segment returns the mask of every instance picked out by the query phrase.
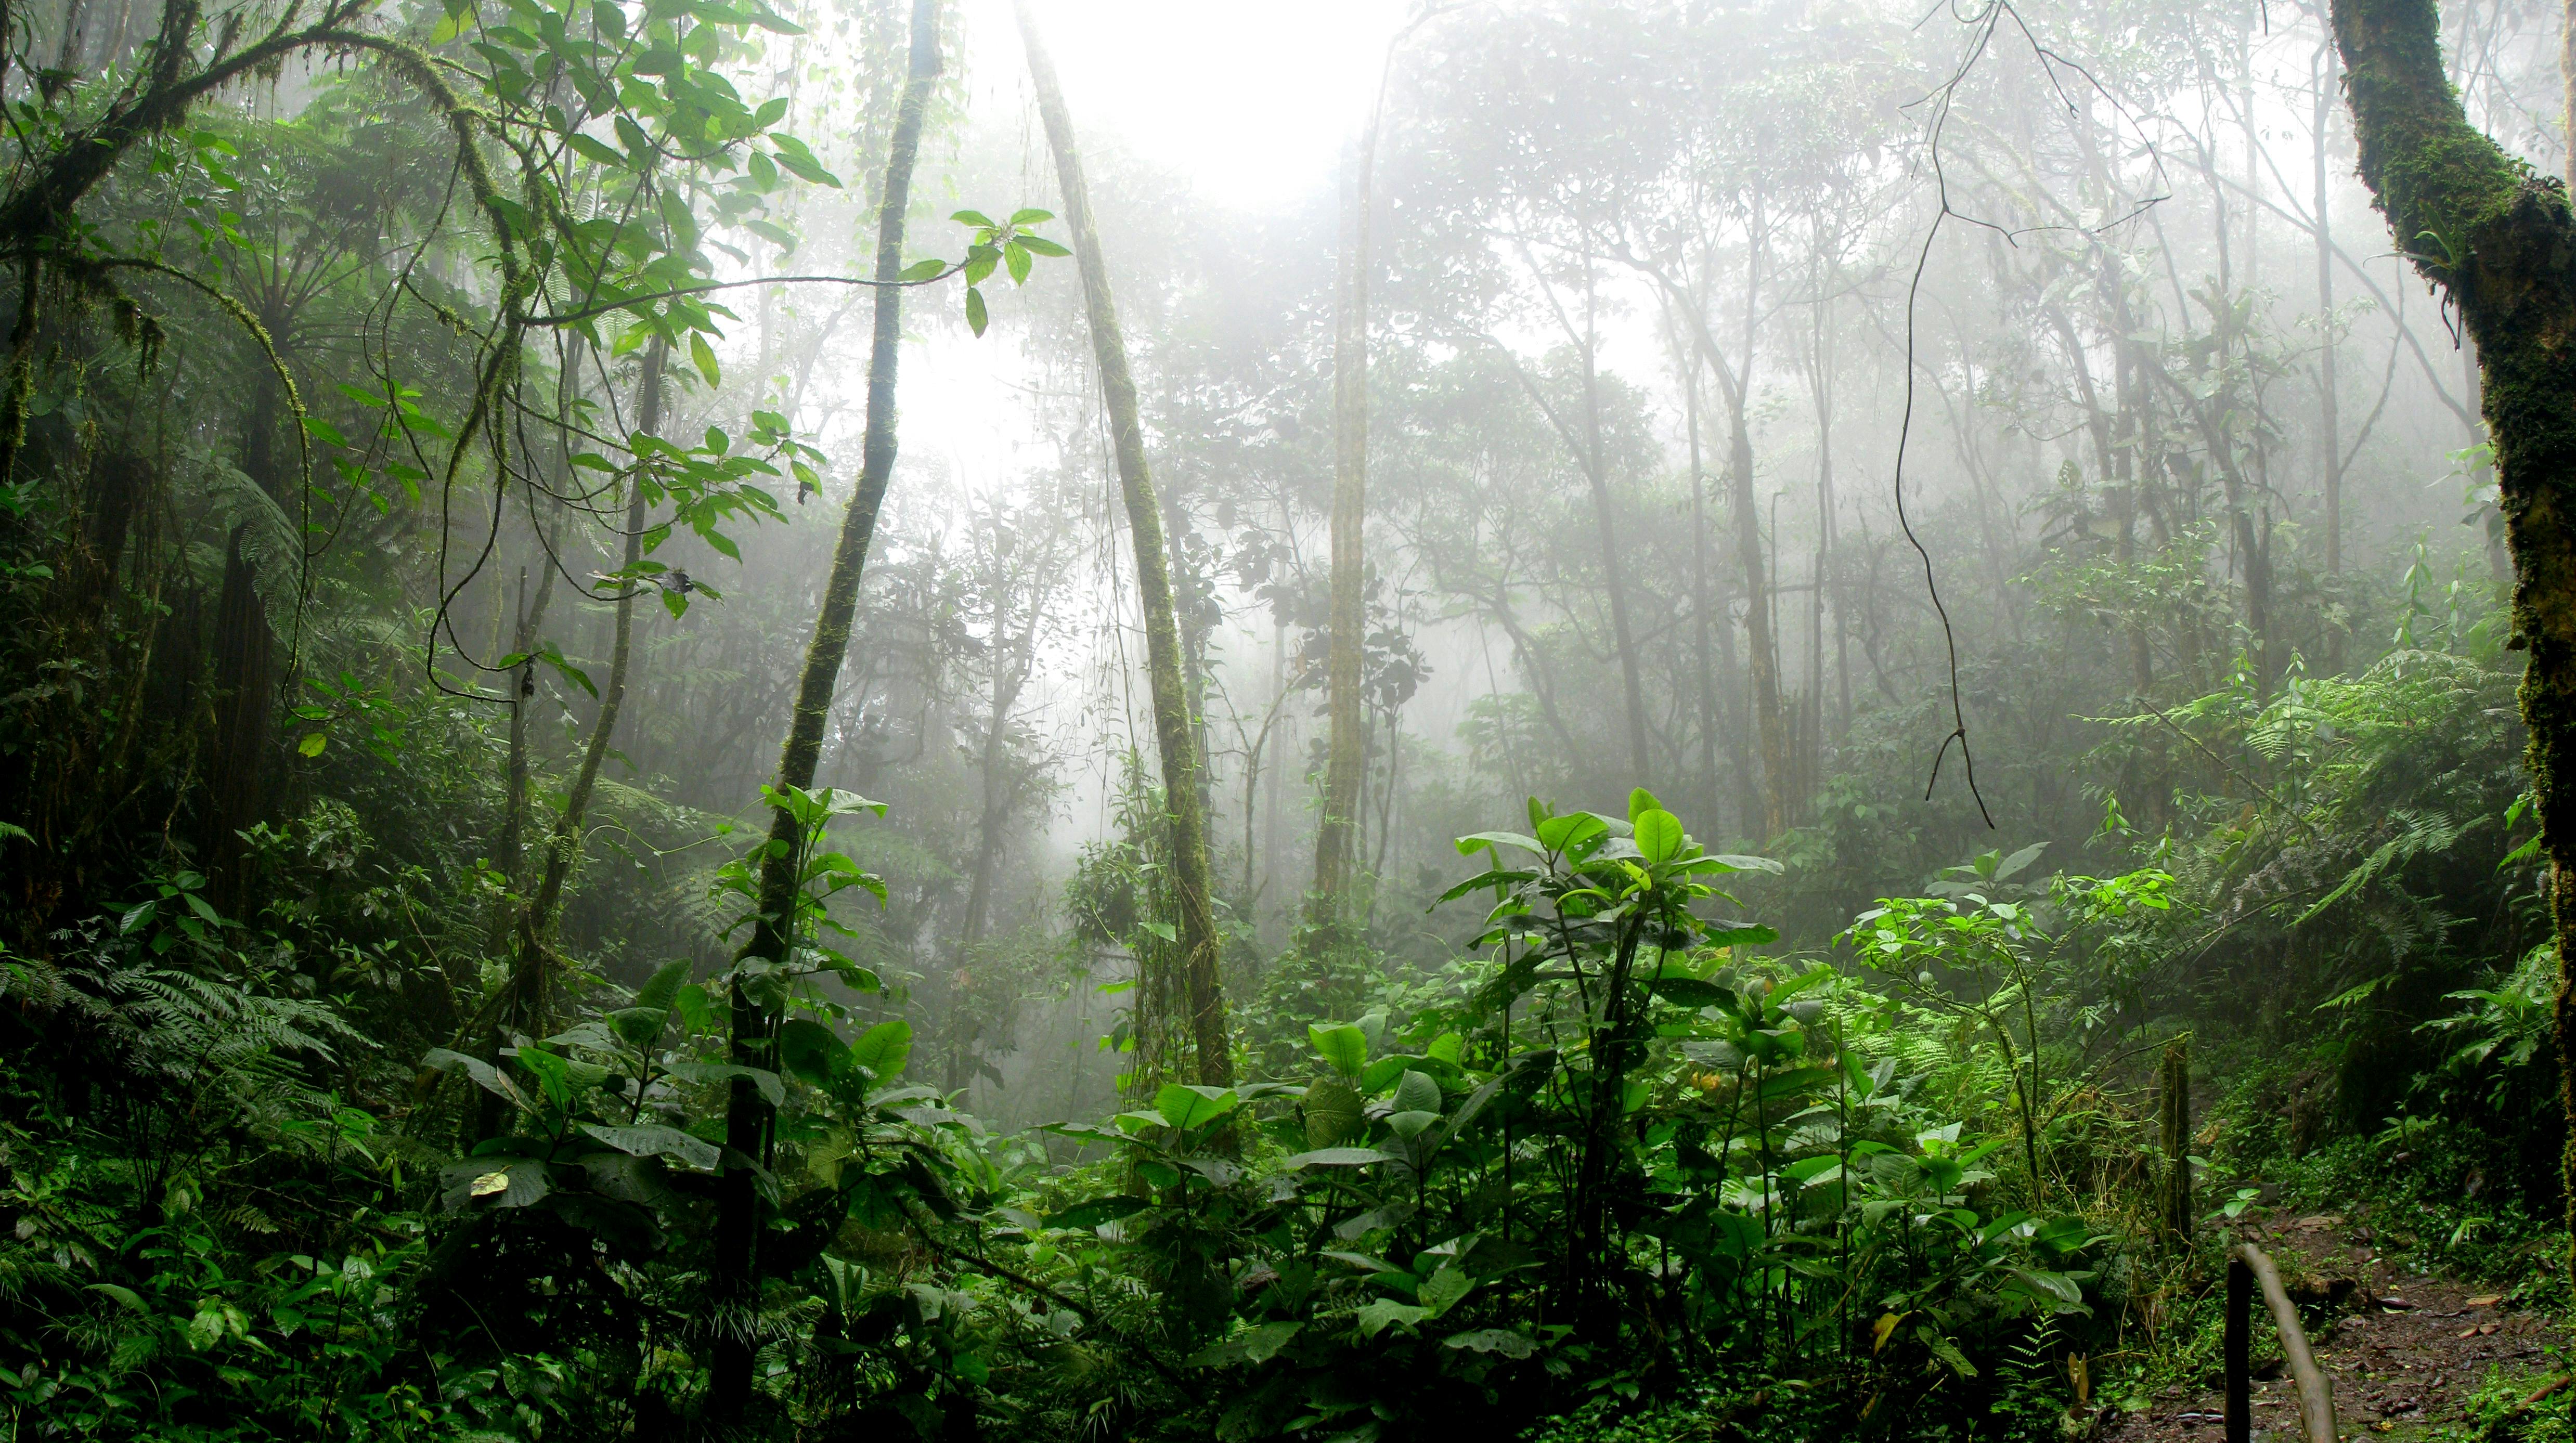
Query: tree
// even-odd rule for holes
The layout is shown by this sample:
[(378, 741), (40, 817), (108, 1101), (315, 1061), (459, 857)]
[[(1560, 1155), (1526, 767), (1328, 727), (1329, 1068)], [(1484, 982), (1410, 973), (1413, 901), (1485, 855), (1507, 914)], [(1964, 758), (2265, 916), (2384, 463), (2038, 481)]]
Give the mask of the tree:
[(1050, 57), (1024, 0), (1015, 6), (1039, 109), (1056, 163), (1061, 195), (1086, 298), (1086, 308), (1134, 550), (1138, 586), (1144, 609), (1150, 688), (1172, 846), (1184, 988), (1189, 1009), (1196, 1075), (1202, 1086), (1231, 1085), (1232, 1062), (1222, 993), (1197, 729), (1192, 715), (1161, 511), (1148, 467), (1135, 383), (1118, 319), (1071, 122)]
[[(2559, 963), (2553, 1027), (2560, 1061), (2562, 1109), (2576, 1123), (2576, 795), (2576, 267), (2576, 224), (2563, 183), (2516, 158), (2470, 123), (2444, 69), (2436, 0), (2333, 0), (2331, 19), (2345, 68), (2362, 178), (2417, 271), (2448, 294), (2477, 349), (2483, 412), (2493, 438), (2500, 503), (2514, 569), (2511, 614), (2515, 642), (2528, 656), (2519, 705), (2530, 734), (2527, 764), (2550, 868), (2550, 896)], [(2576, 1219), (2576, 1127), (2571, 1127), (2561, 1165), (2570, 1219)]]
[[(901, 339), (903, 252), (912, 178), (934, 86), (941, 71), (938, 0), (914, 0), (908, 67), (879, 199), (866, 427), (860, 475), (841, 527), (802, 670), (778, 770), (770, 835), (760, 854), (759, 890), (751, 937), (733, 966), (729, 1053), (735, 1067), (774, 1072), (778, 1015), (759, 999), (758, 976), (786, 968), (798, 913), (802, 824), (786, 795), (813, 785), (836, 684), (849, 646), (862, 572), (896, 457), (896, 381)], [(737, 1075), (730, 1085), (725, 1126), (728, 1152), (721, 1187), (712, 1283), (729, 1316), (719, 1322), (709, 1407), (720, 1424), (740, 1417), (750, 1398), (755, 1347), (750, 1331), (759, 1278), (758, 1240), (763, 1224), (759, 1177), (770, 1147), (774, 1111), (750, 1077)]]

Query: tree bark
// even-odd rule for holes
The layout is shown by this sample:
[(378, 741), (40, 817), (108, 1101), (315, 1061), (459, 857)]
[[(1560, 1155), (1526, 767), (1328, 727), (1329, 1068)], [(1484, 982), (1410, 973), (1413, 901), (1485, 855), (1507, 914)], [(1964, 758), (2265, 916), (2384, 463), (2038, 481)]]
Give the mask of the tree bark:
[[(903, 248), (912, 177), (933, 89), (941, 72), (938, 0), (913, 0), (908, 71), (891, 137), (879, 208), (872, 295), (873, 315), (861, 472), (837, 540), (777, 771), (779, 788), (812, 786), (840, 669), (849, 647), (864, 564), (896, 455), (896, 381), (901, 332)], [(708, 1411), (720, 1429), (740, 1418), (750, 1399), (755, 1350), (749, 1323), (757, 1304), (761, 1207), (755, 1167), (769, 1156), (773, 1114), (749, 1079), (737, 1078), (730, 1085), (710, 1287), (719, 1306)], [(743, 963), (781, 964), (788, 956), (795, 919), (799, 828), (790, 809), (779, 806), (764, 850), (752, 937), (739, 957), (730, 1006), (730, 1059), (736, 1065), (774, 1071), (776, 1018), (739, 983)]]
[(1231, 1086), (1232, 1068), (1219, 962), (1198, 754), (1159, 509), (1148, 467), (1135, 385), (1119, 324), (1069, 115), (1050, 59), (1025, 0), (1017, 0), (1015, 11), (1028, 56), (1033, 88), (1056, 163), (1062, 199), (1084, 288), (1088, 317), (1131, 534), (1145, 620), (1150, 686), (1171, 835), (1185, 991), (1190, 1012), (1196, 1076), (1202, 1085)]
[[(2443, 69), (2435, 0), (2332, 0), (2332, 23), (2345, 66), (2362, 177), (2418, 271), (2447, 292), (2475, 344), (2482, 369), (2481, 405), (2495, 449), (2499, 497), (2513, 569), (2512, 636), (2528, 658), (2519, 701), (2530, 736), (2527, 764), (2551, 871), (2551, 900), (2560, 964), (2553, 1025), (2560, 1059), (2562, 1109), (2576, 1122), (2576, 980), (2569, 966), (2576, 943), (2576, 263), (2576, 231), (2563, 187), (2522, 165), (2469, 123)], [(2569, 1216), (2576, 1219), (2576, 1127), (2570, 1127), (2561, 1163)]]

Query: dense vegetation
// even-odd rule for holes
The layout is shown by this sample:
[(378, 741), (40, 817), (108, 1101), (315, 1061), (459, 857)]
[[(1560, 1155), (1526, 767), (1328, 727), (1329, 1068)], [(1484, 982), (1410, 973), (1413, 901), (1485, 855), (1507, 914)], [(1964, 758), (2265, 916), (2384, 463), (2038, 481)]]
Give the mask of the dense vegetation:
[[(2519, 2), (1952, 8), (1551, 0), (1421, 8), (1343, 35), (1340, 97), (1227, 134), (1322, 129), (1310, 174), (1205, 173), (1088, 115), (1170, 73), (1178, 22), (882, 0), (305, 0), (270, 8), (63, 0), (1, 12), (0, 751), (0, 1421), (18, 1439), (2047, 1439), (2089, 1436), (2214, 1367), (2219, 1240), (2235, 1220), (2370, 1210), (2385, 1251), (2558, 1317), (2569, 1311), (2564, 868), (2576, 864), (2576, 608), (2574, 280), (2567, 189), (2514, 154), (2572, 166), (2559, 14)], [(2477, 1437), (2567, 1440), (2550, 1359), (2483, 1378)], [(1321, 20), (1208, 20), (1251, 49)]]

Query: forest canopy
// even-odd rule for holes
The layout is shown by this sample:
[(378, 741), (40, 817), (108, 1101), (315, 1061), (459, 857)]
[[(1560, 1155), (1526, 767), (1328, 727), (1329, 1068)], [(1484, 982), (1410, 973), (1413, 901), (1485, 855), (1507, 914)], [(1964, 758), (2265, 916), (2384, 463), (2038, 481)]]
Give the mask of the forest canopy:
[(2315, 1337), (2345, 1433), (2568, 1443), (2575, 913), (2576, 689), (2576, 16), (2514, 0), (1883, 4), (1870, 0), (1389, 0), (1303, 7), (964, 0), (34, 0), (0, 27), (0, 1416), (16, 1439), (1435, 1439), (2179, 1439), (2250, 1366), (2223, 1317), (2257, 1258), (2286, 1318), (2252, 1367), (2286, 1437)]

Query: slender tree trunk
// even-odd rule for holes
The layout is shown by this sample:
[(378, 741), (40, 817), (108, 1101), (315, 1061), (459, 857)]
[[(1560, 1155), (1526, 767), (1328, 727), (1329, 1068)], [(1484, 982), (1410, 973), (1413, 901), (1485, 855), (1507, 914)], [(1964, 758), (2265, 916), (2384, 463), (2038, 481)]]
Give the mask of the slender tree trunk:
[(1326, 671), (1329, 735), (1323, 804), (1316, 837), (1314, 892), (1309, 919), (1329, 946), (1347, 919), (1359, 793), (1365, 764), (1363, 702), (1365, 634), (1363, 537), (1367, 456), (1368, 259), (1371, 181), (1377, 122), (1374, 113), (1356, 149), (1345, 205), (1344, 250), (1335, 340), (1335, 479), (1331, 511), (1330, 627)]
[(1718, 766), (1718, 738), (1721, 729), (1712, 638), (1715, 602), (1712, 595), (1699, 398), (1699, 366), (1684, 366), (1685, 419), (1688, 445), (1692, 535), (1692, 581), (1695, 678), (1699, 710), (1699, 766), (1706, 791), (1703, 803), (1711, 820), (1718, 816), (1722, 790)]
[[(557, 981), (552, 965), (554, 932), (565, 886), (581, 848), (582, 826), (619, 719), (631, 671), (633, 615), (637, 585), (627, 581), (614, 604), (610, 664), (599, 696), (599, 709), (583, 753), (547, 843), (540, 883), (517, 919), (518, 958), (499, 1013), (499, 1027), (543, 1035), (553, 1030), (550, 1008)], [(661, 424), (663, 375), (668, 345), (658, 336), (647, 349), (641, 372), (638, 430), (647, 435), (657, 435)], [(620, 569), (626, 575), (640, 562), (648, 512), (642, 457), (638, 457), (624, 516)], [(523, 629), (533, 630), (533, 617)]]
[[(2320, 48), (2314, 117), (2313, 211), (2316, 273), (2321, 318), (2319, 370), (2319, 411), (2326, 568), (2329, 576), (2340, 576), (2342, 561), (2342, 466), (2337, 369), (2337, 339), (2334, 329), (2333, 244), (2330, 225), (2329, 144), (2338, 69), (2330, 41)], [(2329, 641), (2332, 664), (2340, 670), (2343, 637), (2339, 629)]]
[[(2561, 1068), (2561, 1103), (2570, 1123), (2562, 1165), (2563, 1198), (2576, 1221), (2576, 896), (2576, 283), (2566, 259), (2576, 239), (2564, 188), (2527, 170), (2469, 123), (2443, 69), (2434, 0), (2332, 0), (2332, 22), (2346, 69), (2362, 177), (2417, 267), (2455, 302), (2483, 367), (2482, 407), (2496, 450), (2500, 502), (2514, 570), (2513, 635), (2529, 660), (2519, 699), (2530, 737), (2527, 763), (2551, 870), (2551, 898), (2560, 965), (2553, 1024)], [(2431, 234), (2446, 240), (2442, 249), (2406, 240)]]
[(1003, 831), (1018, 790), (1002, 775), (1008, 758), (1005, 733), (1033, 667), (1038, 621), (1046, 599), (1041, 593), (1041, 576), (1032, 574), (1027, 625), (1015, 643), (1009, 638), (998, 609), (1009, 593), (1009, 578), (1003, 574), (998, 587), (988, 730), (981, 761), (982, 800), (977, 847), (961, 931), (964, 950), (981, 941), (987, 924), (993, 875), (1000, 853)]
[(1597, 295), (1592, 268), (1586, 261), (1584, 326), (1581, 341), (1585, 425), (1583, 466), (1587, 476), (1604, 563), (1604, 584), (1608, 599), (1623, 688), (1633, 784), (1646, 785), (1653, 781), (1652, 757), (1649, 745), (1639, 658), (1631, 622), (1627, 581), (1628, 559), (1621, 554), (1616, 539), (1614, 505), (1609, 491), (1599, 392), (1596, 321)]
[[(1832, 335), (1827, 324), (1826, 285), (1830, 279), (1820, 263), (1811, 337), (1812, 370), (1811, 389), (1817, 418), (1818, 458), (1817, 534), (1809, 601), (1809, 637), (1806, 766), (1801, 788), (1801, 797), (1813, 797), (1822, 769), (1824, 695), (1824, 627), (1828, 577), (1834, 542), (1835, 498), (1832, 443), (1834, 415)], [(1818, 255), (1825, 253), (1822, 220), (1818, 217)]]
[[(912, 177), (933, 88), (941, 71), (938, 0), (913, 0), (908, 71), (892, 133), (879, 209), (872, 292), (873, 316), (861, 472), (838, 537), (777, 771), (779, 788), (811, 788), (841, 667), (849, 647), (864, 564), (896, 455), (896, 380), (901, 331), (903, 248)], [(761, 1205), (754, 1166), (769, 1157), (773, 1115), (750, 1080), (738, 1078), (730, 1085), (711, 1284), (719, 1307), (708, 1411), (719, 1428), (731, 1426), (749, 1405), (755, 1349), (751, 1326), (757, 1306)], [(775, 967), (787, 959), (796, 912), (799, 827), (789, 808), (775, 807), (769, 841), (762, 854), (759, 898), (750, 941), (737, 961), (730, 1008), (730, 1057), (736, 1065), (774, 1071), (776, 1018), (741, 985), (747, 963)]]
[(1069, 116), (1051, 62), (1025, 0), (1014, 5), (1028, 57), (1034, 91), (1056, 163), (1065, 211), (1084, 287), (1087, 311), (1131, 533), (1145, 620), (1150, 684), (1164, 788), (1172, 826), (1173, 880), (1180, 908), (1180, 941), (1197, 1076), (1202, 1085), (1231, 1085), (1232, 1071), (1211, 886), (1205, 812), (1201, 802), (1200, 769), (1160, 515), (1148, 467), (1137, 398)]
[(1748, 413), (1759, 296), (1761, 237), (1757, 224), (1748, 242), (1743, 370), (1729, 389), (1730, 429), (1729, 472), (1733, 506), (1737, 520), (1737, 549), (1747, 600), (1746, 619), (1749, 669), (1761, 759), (1762, 836), (1776, 836), (1788, 823), (1789, 748), (1781, 705), (1774, 621), (1765, 564), (1761, 514), (1756, 492)]

